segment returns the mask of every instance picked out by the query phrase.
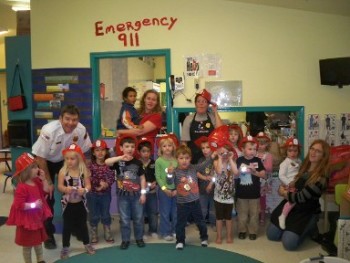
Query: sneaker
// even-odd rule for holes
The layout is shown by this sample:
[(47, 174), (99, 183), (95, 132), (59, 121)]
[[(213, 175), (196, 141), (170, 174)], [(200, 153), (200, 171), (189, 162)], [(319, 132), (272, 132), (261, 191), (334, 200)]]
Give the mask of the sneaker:
[(85, 244), (85, 249), (87, 254), (92, 255), (96, 253), (95, 249), (94, 248), (91, 244), (87, 244), (86, 246)]
[(168, 235), (164, 237), (164, 240), (167, 241), (173, 241), (174, 240), (173, 236), (169, 235)]
[(57, 247), (56, 242), (54, 236), (50, 236), (45, 242), (44, 240), (44, 247), (47, 249), (56, 249)]
[(249, 239), (252, 240), (256, 240), (257, 236), (256, 234), (249, 234)]
[(208, 245), (208, 241), (207, 240), (203, 240), (201, 243), (202, 248), (203, 247), (207, 247)]
[(61, 251), (60, 256), (61, 259), (65, 259), (69, 258), (69, 248), (67, 247), (63, 247)]
[(141, 248), (146, 246), (145, 245), (145, 244), (143, 240), (141, 238), (140, 240), (136, 240), (136, 242), (137, 246)]
[(156, 233), (151, 233), (151, 237), (154, 238), (158, 238), (158, 234)]
[(125, 250), (129, 247), (130, 243), (129, 241), (122, 241), (121, 246), (120, 244), (120, 249)]
[(184, 246), (184, 244), (182, 243), (177, 243), (176, 245), (176, 249), (179, 250), (183, 250)]
[(240, 232), (238, 238), (241, 239), (245, 239), (246, 237), (246, 233), (244, 232)]

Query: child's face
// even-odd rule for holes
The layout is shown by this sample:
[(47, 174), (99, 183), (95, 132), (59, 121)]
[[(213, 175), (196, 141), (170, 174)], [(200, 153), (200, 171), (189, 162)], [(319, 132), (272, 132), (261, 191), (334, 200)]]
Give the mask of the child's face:
[(31, 165), (30, 172), (30, 179), (33, 179), (38, 176), (39, 172), (39, 168), (38, 164), (34, 163)]
[(223, 160), (227, 160), (229, 156), (229, 152), (228, 149), (227, 149), (224, 147), (220, 147), (217, 152), (219, 153), (217, 154), (221, 156)]
[(129, 93), (128, 91), (127, 97), (124, 98), (125, 102), (130, 103), (128, 104), (132, 104), (134, 105), (136, 101), (137, 97), (137, 93), (132, 91), (130, 91)]
[(69, 153), (66, 153), (64, 157), (65, 163), (66, 163), (68, 168), (75, 168), (79, 166), (79, 159), (76, 153), (72, 152), (67, 152)]
[(151, 156), (151, 150), (147, 147), (142, 147), (139, 152), (140, 154), (141, 159), (149, 159)]
[(267, 142), (269, 141), (263, 140), (258, 140), (259, 144), (258, 149), (260, 151), (266, 151), (269, 143)]
[(105, 157), (107, 153), (107, 149), (102, 149), (104, 148), (96, 147), (98, 148), (94, 148), (93, 153), (93, 154), (96, 158), (96, 160), (99, 160), (104, 161), (105, 159)]
[(239, 135), (237, 131), (235, 130), (230, 130), (229, 134), (229, 138), (230, 142), (234, 144), (235, 145), (237, 144), (239, 137)]
[(246, 143), (245, 144), (243, 148), (243, 153), (245, 158), (250, 159), (251, 159), (256, 156), (257, 148), (256, 150), (257, 146), (255, 143), (248, 142)]
[(178, 167), (181, 169), (187, 169), (189, 167), (191, 160), (191, 159), (190, 155), (186, 153), (187, 154), (179, 154), (177, 158), (178, 163)]
[(133, 155), (135, 151), (135, 143), (124, 142), (123, 145), (120, 146), (120, 148), (123, 153), (124, 154), (129, 156), (133, 156)]
[(161, 146), (161, 150), (164, 155), (168, 156), (172, 155), (174, 149), (173, 145), (174, 144), (169, 141), (166, 141), (162, 143)]
[(205, 142), (201, 143), (201, 149), (204, 156), (206, 157), (210, 156), (212, 152), (209, 146), (209, 143), (208, 142)]
[(298, 146), (289, 146), (287, 149), (287, 157), (291, 159), (296, 159), (298, 157), (299, 153), (299, 151)]

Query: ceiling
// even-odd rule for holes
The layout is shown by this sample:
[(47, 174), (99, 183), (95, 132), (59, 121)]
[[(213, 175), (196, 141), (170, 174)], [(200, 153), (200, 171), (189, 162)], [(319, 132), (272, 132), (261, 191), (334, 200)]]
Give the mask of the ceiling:
[[(232, 1), (263, 5), (273, 6), (285, 8), (301, 10), (315, 12), (333, 14), (337, 15), (350, 16), (350, 0), (225, 0), (228, 1)], [(30, 0), (0, 0), (0, 4), (5, 4), (10, 6), (21, 5), (26, 5), (30, 4)]]

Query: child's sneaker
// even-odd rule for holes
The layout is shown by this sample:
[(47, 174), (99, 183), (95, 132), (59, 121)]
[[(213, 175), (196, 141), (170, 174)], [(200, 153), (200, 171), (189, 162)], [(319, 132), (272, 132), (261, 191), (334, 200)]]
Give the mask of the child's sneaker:
[(207, 240), (203, 240), (201, 243), (202, 248), (203, 247), (207, 247), (208, 245), (208, 241)]
[(174, 240), (173, 236), (169, 235), (167, 236), (165, 236), (164, 239), (166, 241), (173, 241)]
[(91, 244), (87, 244), (86, 246), (85, 244), (85, 249), (87, 254), (92, 255), (96, 253), (95, 250)]
[(182, 243), (177, 243), (176, 246), (177, 251), (178, 250), (182, 250), (184, 248), (184, 244)]
[(60, 256), (61, 259), (65, 259), (69, 258), (69, 248), (67, 247), (63, 247), (61, 251)]

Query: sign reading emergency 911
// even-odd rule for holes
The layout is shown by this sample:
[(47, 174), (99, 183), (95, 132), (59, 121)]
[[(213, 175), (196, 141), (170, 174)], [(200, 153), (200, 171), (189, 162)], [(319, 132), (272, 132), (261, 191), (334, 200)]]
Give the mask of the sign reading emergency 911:
[(162, 17), (160, 18), (144, 18), (144, 19), (131, 22), (131, 21), (124, 22), (113, 24), (107, 24), (103, 21), (99, 21), (95, 22), (94, 27), (96, 37), (103, 37), (112, 34), (117, 36), (117, 40), (121, 42), (125, 47), (130, 46), (140, 46), (139, 32), (143, 29), (149, 27), (162, 27), (168, 30), (172, 29), (176, 23), (178, 19), (173, 17)]

